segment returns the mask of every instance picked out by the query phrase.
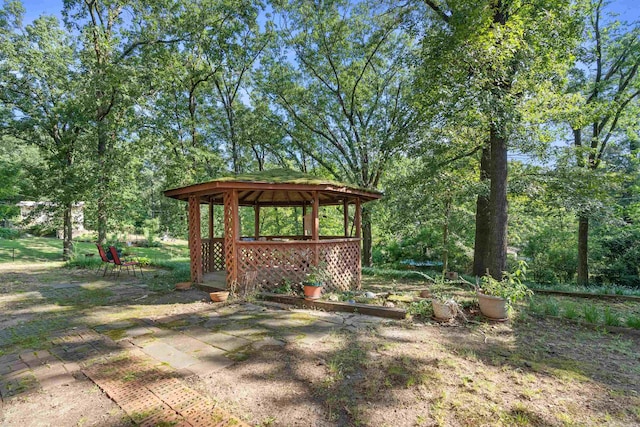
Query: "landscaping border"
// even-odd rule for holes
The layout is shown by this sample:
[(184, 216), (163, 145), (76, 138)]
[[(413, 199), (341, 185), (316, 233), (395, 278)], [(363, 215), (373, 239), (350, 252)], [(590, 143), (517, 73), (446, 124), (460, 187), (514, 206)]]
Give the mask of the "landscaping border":
[(406, 318), (407, 314), (406, 310), (397, 308), (377, 306), (368, 304), (354, 303), (337, 302), (316, 300), (312, 301), (306, 300), (300, 297), (269, 293), (259, 293), (258, 296), (264, 300), (309, 308), (321, 309), (327, 311), (348, 312), (401, 320)]

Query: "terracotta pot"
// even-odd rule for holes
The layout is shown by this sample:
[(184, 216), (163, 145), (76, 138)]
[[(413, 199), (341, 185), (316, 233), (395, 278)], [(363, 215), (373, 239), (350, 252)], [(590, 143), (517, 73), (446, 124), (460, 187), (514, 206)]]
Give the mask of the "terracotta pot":
[(229, 295), (229, 291), (218, 291), (214, 292), (211, 292), (210, 295), (212, 302), (222, 302), (226, 301)]
[(321, 295), (322, 287), (318, 286), (316, 286), (304, 285), (304, 298), (307, 300), (314, 300), (319, 299)]
[(449, 271), (446, 274), (447, 279), (452, 280), (458, 280), (459, 277), (457, 272)]
[(420, 291), (420, 297), (425, 298), (430, 298), (431, 296), (431, 292), (427, 289), (425, 289)]
[(434, 313), (434, 317), (438, 320), (447, 321), (453, 318), (454, 314), (450, 306), (437, 299), (432, 299), (432, 305)]
[(191, 288), (192, 284), (191, 282), (180, 282), (175, 285), (175, 289), (178, 290), (188, 290)]
[(508, 318), (508, 312), (507, 301), (503, 298), (487, 295), (480, 292), (477, 292), (478, 299), (481, 313), (485, 316), (491, 319), (499, 320), (503, 320)]

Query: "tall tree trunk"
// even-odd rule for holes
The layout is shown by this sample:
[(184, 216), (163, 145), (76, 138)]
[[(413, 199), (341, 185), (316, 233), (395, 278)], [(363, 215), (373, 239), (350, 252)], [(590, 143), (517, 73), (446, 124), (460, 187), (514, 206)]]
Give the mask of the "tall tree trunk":
[(72, 216), (72, 209), (73, 205), (72, 203), (68, 203), (64, 211), (63, 216), (63, 260), (67, 261), (70, 260), (73, 253)]
[(445, 211), (443, 229), (443, 253), (442, 257), (443, 265), (443, 276), (445, 276), (448, 270), (448, 252), (449, 234), (449, 230), (450, 210), (452, 201), (451, 200), (451, 196), (447, 196), (445, 203)]
[(578, 284), (584, 286), (588, 285), (589, 278), (588, 267), (588, 240), (589, 218), (585, 216), (579, 216), (578, 241), (578, 261), (577, 280)]
[[(488, 265), (489, 246), (490, 234), (490, 222), (489, 197), (487, 193), (482, 193), (477, 196), (475, 223), (476, 223), (475, 236), (473, 274), (476, 276), (483, 276), (486, 272)], [(485, 146), (482, 150), (480, 165), (480, 179), (481, 183), (486, 183), (490, 177), (491, 155), (490, 147)]]
[(107, 204), (109, 180), (108, 175), (106, 156), (107, 154), (107, 141), (108, 137), (107, 133), (106, 118), (98, 122), (98, 164), (99, 168), (97, 210), (98, 243), (103, 245), (106, 241), (108, 215), (107, 208)]
[(490, 206), (490, 255), (488, 267), (491, 275), (496, 279), (502, 280), (502, 272), (506, 270), (507, 232), (507, 175), (508, 171), (507, 162), (507, 141), (503, 130), (497, 128), (495, 124), (492, 124), (490, 130), (491, 167), (490, 178), (491, 181), (489, 202)]
[(362, 231), (363, 245), (362, 260), (363, 266), (370, 267), (372, 266), (372, 233), (371, 216), (371, 212), (369, 208), (363, 205), (362, 210)]

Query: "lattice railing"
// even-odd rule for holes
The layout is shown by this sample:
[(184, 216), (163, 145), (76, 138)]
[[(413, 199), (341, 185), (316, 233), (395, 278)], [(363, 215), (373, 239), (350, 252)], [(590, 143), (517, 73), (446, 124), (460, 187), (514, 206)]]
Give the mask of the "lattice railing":
[(320, 262), (324, 263), (331, 277), (331, 281), (325, 285), (328, 290), (346, 290), (358, 288), (360, 284), (360, 239), (340, 239), (338, 240), (314, 242), (239, 242), (237, 259), (240, 278), (249, 275), (255, 275), (258, 282), (266, 289), (277, 287), (284, 279), (299, 283), (303, 281), (314, 259), (315, 251), (318, 251), (318, 257)]
[(220, 238), (214, 238), (212, 243), (209, 239), (202, 239), (202, 263), (204, 272), (220, 271), (225, 270), (224, 253), (224, 239)]

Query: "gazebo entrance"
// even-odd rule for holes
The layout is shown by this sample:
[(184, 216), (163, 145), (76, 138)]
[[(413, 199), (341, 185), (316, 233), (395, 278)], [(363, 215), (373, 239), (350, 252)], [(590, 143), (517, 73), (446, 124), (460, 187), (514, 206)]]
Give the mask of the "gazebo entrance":
[[(359, 288), (361, 279), (361, 203), (381, 198), (383, 194), (287, 170), (277, 170), (260, 173), (219, 179), (208, 182), (165, 191), (165, 196), (188, 201), (188, 219), (191, 277), (193, 282), (202, 284), (205, 273), (224, 270), (226, 274), (226, 286), (253, 281), (267, 289), (278, 286), (282, 281), (301, 282), (311, 266), (323, 265), (331, 278), (328, 289), (345, 290)], [(260, 214), (263, 207), (302, 207), (303, 234), (291, 236), (265, 236), (260, 233)], [(319, 217), (320, 206), (331, 206), (342, 205), (344, 232), (343, 236), (320, 236)], [(254, 231), (252, 236), (240, 236), (240, 206), (252, 206), (254, 213)], [(223, 238), (214, 238), (214, 205), (223, 205)], [(209, 237), (203, 239), (201, 235), (201, 207), (208, 204), (209, 214)], [(350, 224), (349, 208), (353, 208), (353, 223)]]

